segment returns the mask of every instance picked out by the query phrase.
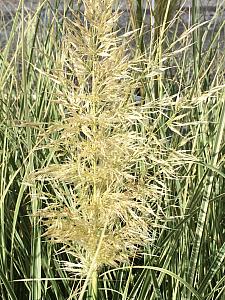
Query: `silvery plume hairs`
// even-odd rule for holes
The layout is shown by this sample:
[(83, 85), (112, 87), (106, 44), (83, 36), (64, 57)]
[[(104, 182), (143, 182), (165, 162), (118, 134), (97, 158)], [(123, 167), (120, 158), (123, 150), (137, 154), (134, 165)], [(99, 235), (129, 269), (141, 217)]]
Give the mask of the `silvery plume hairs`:
[(159, 178), (162, 173), (168, 174), (172, 173), (171, 159), (166, 159), (165, 150), (162, 142), (158, 140), (151, 126), (151, 120), (148, 113), (149, 105), (136, 106), (133, 97), (134, 92), (138, 87), (139, 68), (142, 58), (132, 56), (132, 50), (128, 51), (129, 43), (133, 34), (121, 34), (117, 27), (120, 14), (119, 9), (115, 7), (113, 0), (83, 0), (84, 12), (82, 16), (74, 14), (73, 20), (67, 20), (63, 40), (63, 53), (61, 59), (61, 71), (57, 71), (57, 79), (60, 84), (57, 102), (68, 112), (62, 115), (61, 122), (49, 127), (48, 134), (55, 134), (56, 138), (48, 146), (53, 147), (58, 156), (58, 163), (52, 164), (36, 172), (35, 177), (39, 180), (51, 181), (55, 189), (54, 202), (47, 204), (45, 208), (40, 211), (46, 230), (45, 234), (55, 243), (61, 243), (65, 246), (64, 250), (74, 256), (74, 263), (64, 263), (68, 270), (84, 276), (91, 273), (98, 272), (104, 265), (117, 267), (119, 263), (127, 262), (139, 249), (151, 241), (151, 224), (156, 216), (152, 210), (161, 192), (159, 185), (154, 184), (154, 178)]

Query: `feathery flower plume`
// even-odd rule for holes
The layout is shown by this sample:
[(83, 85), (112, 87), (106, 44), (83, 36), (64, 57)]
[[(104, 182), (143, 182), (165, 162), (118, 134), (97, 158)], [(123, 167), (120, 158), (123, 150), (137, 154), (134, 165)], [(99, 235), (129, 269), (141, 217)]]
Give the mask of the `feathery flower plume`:
[[(65, 250), (73, 255), (77, 263), (72, 264), (68, 262), (67, 266), (69, 270), (82, 275), (93, 274), (101, 269), (103, 265), (116, 266), (122, 262), (128, 262), (130, 257), (134, 255), (140, 247), (145, 245), (151, 241), (151, 222), (156, 217), (153, 208), (161, 192), (159, 181), (160, 175), (173, 176), (174, 166), (179, 165), (180, 161), (173, 153), (169, 153), (152, 129), (151, 122), (150, 105), (145, 104), (137, 106), (134, 100), (134, 91), (139, 87), (137, 78), (141, 76), (141, 58), (132, 58), (132, 50), (128, 51), (132, 34), (121, 34), (117, 27), (120, 14), (119, 9), (115, 7), (114, 0), (83, 0), (84, 11), (82, 15), (74, 16), (74, 20), (67, 20), (65, 36), (63, 42), (63, 53), (61, 61), (62, 68), (57, 75), (57, 79), (60, 83), (60, 90), (57, 101), (63, 106), (63, 114), (61, 123), (51, 126), (47, 132), (51, 133), (58, 132), (58, 137), (50, 144), (59, 155), (59, 163), (51, 165), (36, 172), (35, 177), (39, 180), (50, 180), (59, 186), (57, 203), (50, 204), (39, 212), (47, 229), (45, 235), (55, 242), (65, 244)], [(66, 201), (61, 201), (62, 184), (69, 186), (65, 195)]]

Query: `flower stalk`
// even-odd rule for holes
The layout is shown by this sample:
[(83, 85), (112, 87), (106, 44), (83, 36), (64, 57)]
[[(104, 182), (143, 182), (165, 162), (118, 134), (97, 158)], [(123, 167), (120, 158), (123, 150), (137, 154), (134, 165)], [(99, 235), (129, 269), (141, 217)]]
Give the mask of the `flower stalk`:
[(97, 271), (93, 271), (92, 276), (91, 291), (92, 299), (97, 300), (98, 298), (98, 275)]

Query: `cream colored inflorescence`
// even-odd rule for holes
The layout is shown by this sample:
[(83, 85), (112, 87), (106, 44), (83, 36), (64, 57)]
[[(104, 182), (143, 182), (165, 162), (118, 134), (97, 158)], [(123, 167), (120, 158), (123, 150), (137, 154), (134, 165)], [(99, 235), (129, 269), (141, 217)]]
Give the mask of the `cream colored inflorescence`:
[[(154, 179), (159, 179), (162, 173), (171, 174), (173, 169), (170, 157), (151, 129), (151, 120), (149, 116), (149, 105), (135, 106), (134, 92), (138, 85), (138, 79), (142, 63), (141, 59), (132, 58), (132, 51), (128, 51), (129, 44), (132, 34), (120, 34), (116, 26), (120, 15), (119, 10), (115, 8), (113, 0), (84, 0), (84, 13), (80, 15), (74, 15), (74, 20), (67, 20), (65, 34), (63, 42), (63, 53), (61, 61), (62, 68), (57, 74), (57, 79), (60, 83), (60, 90), (57, 101), (63, 108), (63, 114), (61, 123), (50, 127), (49, 132), (57, 132), (58, 136), (51, 144), (59, 155), (59, 163), (52, 165), (40, 170), (35, 174), (37, 179), (54, 181), (54, 186), (59, 186), (56, 203), (50, 204), (40, 212), (47, 229), (45, 235), (55, 242), (65, 244), (65, 250), (72, 254), (76, 258), (77, 264), (67, 264), (68, 269), (81, 274), (87, 274), (91, 266), (93, 270), (98, 270), (105, 265), (117, 266), (120, 262), (125, 262), (138, 251), (138, 249), (151, 241), (151, 224), (156, 217), (153, 210), (161, 193), (160, 185), (155, 183)], [(62, 196), (62, 184), (68, 187)]]

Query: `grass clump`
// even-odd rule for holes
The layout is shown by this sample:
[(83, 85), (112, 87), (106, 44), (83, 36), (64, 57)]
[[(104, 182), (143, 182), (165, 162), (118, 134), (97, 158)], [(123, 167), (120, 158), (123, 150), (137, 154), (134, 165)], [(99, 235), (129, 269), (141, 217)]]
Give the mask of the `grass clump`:
[[(224, 27), (219, 17), (223, 8), (218, 4), (215, 14), (209, 22), (199, 24), (202, 11), (198, 1), (192, 1), (193, 7), (189, 20), (192, 24), (182, 23), (177, 11), (175, 18), (170, 22), (179, 1), (129, 1), (131, 24), (135, 32), (120, 30), (119, 26), (123, 13), (113, 1), (88, 1), (78, 2), (78, 11), (73, 11), (73, 1), (43, 1), (34, 13), (26, 11), (24, 1), (20, 2), (6, 45), (2, 47), (0, 58), (0, 95), (1, 99), (0, 130), (0, 260), (1, 296), (2, 300), (15, 299), (136, 299), (195, 299), (218, 300), (224, 297), (224, 187), (224, 57), (221, 39)], [(11, 25), (5, 23), (6, 30)]]

